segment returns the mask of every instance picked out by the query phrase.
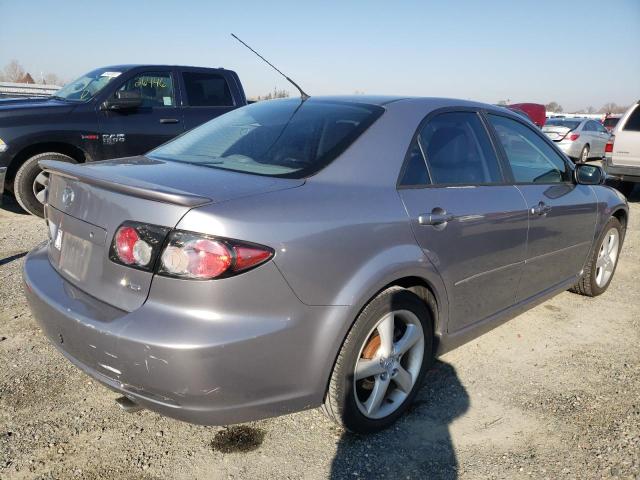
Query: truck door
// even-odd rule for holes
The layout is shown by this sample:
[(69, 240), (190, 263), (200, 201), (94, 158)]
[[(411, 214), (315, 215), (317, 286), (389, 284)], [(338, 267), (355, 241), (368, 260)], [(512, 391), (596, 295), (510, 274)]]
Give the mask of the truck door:
[(126, 80), (116, 91), (138, 91), (142, 98), (142, 105), (136, 109), (121, 111), (99, 110), (98, 119), (101, 145), (103, 152), (102, 158), (114, 158), (137, 155), (141, 155), (178, 135), (184, 131), (184, 125), (177, 103), (174, 73), (168, 70), (162, 71), (151, 71), (138, 73)]
[(221, 73), (188, 70), (181, 73), (184, 93), (182, 105), (186, 131), (238, 107), (233, 97), (226, 76)]

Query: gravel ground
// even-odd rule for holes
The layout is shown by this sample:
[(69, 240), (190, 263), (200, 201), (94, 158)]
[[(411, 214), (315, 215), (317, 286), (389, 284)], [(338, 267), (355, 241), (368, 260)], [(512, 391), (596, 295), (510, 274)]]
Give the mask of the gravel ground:
[(537, 478), (562, 479), (621, 478), (640, 479), (640, 274), (640, 191), (631, 204), (632, 217), (617, 273), (607, 293), (594, 300), (566, 292), (476, 340), (442, 357), (435, 367), (410, 414), (393, 429), (367, 438), (343, 434), (316, 410), (229, 428), (192, 426), (145, 411), (126, 415), (115, 406), (115, 395), (71, 366), (45, 339), (31, 317), (21, 290), (20, 270), (25, 252), (46, 237), (43, 221), (20, 213), (16, 206), (0, 211), (0, 474), (0, 479), (107, 478), (144, 479), (293, 478), (421, 478), (504, 479)]

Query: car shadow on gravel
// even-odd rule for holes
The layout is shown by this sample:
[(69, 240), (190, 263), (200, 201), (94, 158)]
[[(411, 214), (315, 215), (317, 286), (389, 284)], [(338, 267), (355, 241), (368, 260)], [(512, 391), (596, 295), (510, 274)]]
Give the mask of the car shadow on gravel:
[(6, 211), (22, 215), (30, 215), (20, 207), (14, 198), (8, 195), (4, 195), (0, 194), (0, 209), (6, 210)]
[(361, 436), (348, 433), (344, 433), (340, 439), (331, 470), (331, 480), (361, 478), (372, 479), (383, 478), (422, 479), (439, 479), (450, 480), (458, 478), (458, 462), (449, 431), (449, 424), (469, 409), (469, 396), (459, 380), (455, 369), (449, 364), (437, 360), (434, 366), (427, 374), (424, 384), (408, 414), (394, 427), (373, 436)]

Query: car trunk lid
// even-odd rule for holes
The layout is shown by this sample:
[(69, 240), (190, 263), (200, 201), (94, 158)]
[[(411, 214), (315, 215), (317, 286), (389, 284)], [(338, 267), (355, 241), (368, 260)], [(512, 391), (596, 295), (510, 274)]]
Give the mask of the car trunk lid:
[(299, 186), (305, 181), (257, 176), (204, 167), (148, 159), (144, 157), (134, 158), (80, 165), (54, 161), (40, 161), (41, 166), (49, 173), (46, 213), (50, 234), (49, 257), (53, 266), (68, 281), (86, 293), (124, 311), (132, 311), (140, 307), (146, 299), (154, 273), (118, 264), (109, 259), (109, 249), (116, 230), (125, 221), (141, 222), (171, 228), (193, 207)]
[(545, 133), (551, 140), (556, 141), (560, 141), (572, 130), (568, 127), (562, 126), (557, 126), (545, 125), (542, 129), (543, 133)]

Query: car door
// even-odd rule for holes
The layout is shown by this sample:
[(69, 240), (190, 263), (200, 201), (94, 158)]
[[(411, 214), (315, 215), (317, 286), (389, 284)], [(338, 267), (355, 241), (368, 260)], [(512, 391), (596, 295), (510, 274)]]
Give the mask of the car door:
[(184, 129), (180, 110), (177, 106), (176, 85), (174, 74), (169, 70), (156, 70), (137, 73), (127, 79), (119, 86), (114, 94), (119, 91), (134, 91), (139, 92), (142, 98), (142, 105), (135, 109), (119, 111), (99, 110), (99, 124), (103, 154), (103, 158), (113, 158), (144, 154), (150, 150), (182, 133)]
[(516, 186), (526, 201), (530, 221), (525, 264), (517, 295), (519, 302), (569, 280), (576, 279), (583, 267), (594, 237), (597, 211), (597, 199), (591, 186), (578, 185), (573, 182), (573, 171), (564, 157), (553, 148), (548, 140), (534, 129), (515, 118), (492, 113), (486, 115), (494, 130)]
[(600, 147), (597, 153), (598, 158), (603, 157), (605, 153), (605, 147), (610, 137), (609, 133), (600, 122), (594, 121), (594, 127), (596, 130), (600, 143)]
[(409, 150), (399, 185), (399, 193), (408, 213), (417, 242), (438, 270), (446, 285), (450, 313), (448, 325), (448, 332), (460, 330), (514, 304), (517, 282), (520, 276), (526, 250), (527, 227), (528, 217), (526, 204), (517, 188), (505, 182), (503, 171), (481, 117), (476, 110), (444, 111), (427, 117), (418, 131)]
[(596, 122), (590, 120), (585, 124), (588, 126), (589, 134), (590, 153), (590, 157), (601, 157), (604, 151), (604, 144), (606, 143), (603, 139), (600, 131)]
[(640, 102), (631, 108), (631, 111), (622, 118), (616, 132), (613, 155), (613, 164), (621, 166), (640, 167)]
[(187, 130), (191, 129), (232, 110), (236, 107), (235, 101), (231, 93), (227, 78), (224, 74), (207, 71), (196, 71), (188, 70), (181, 72), (183, 98), (182, 109)]

